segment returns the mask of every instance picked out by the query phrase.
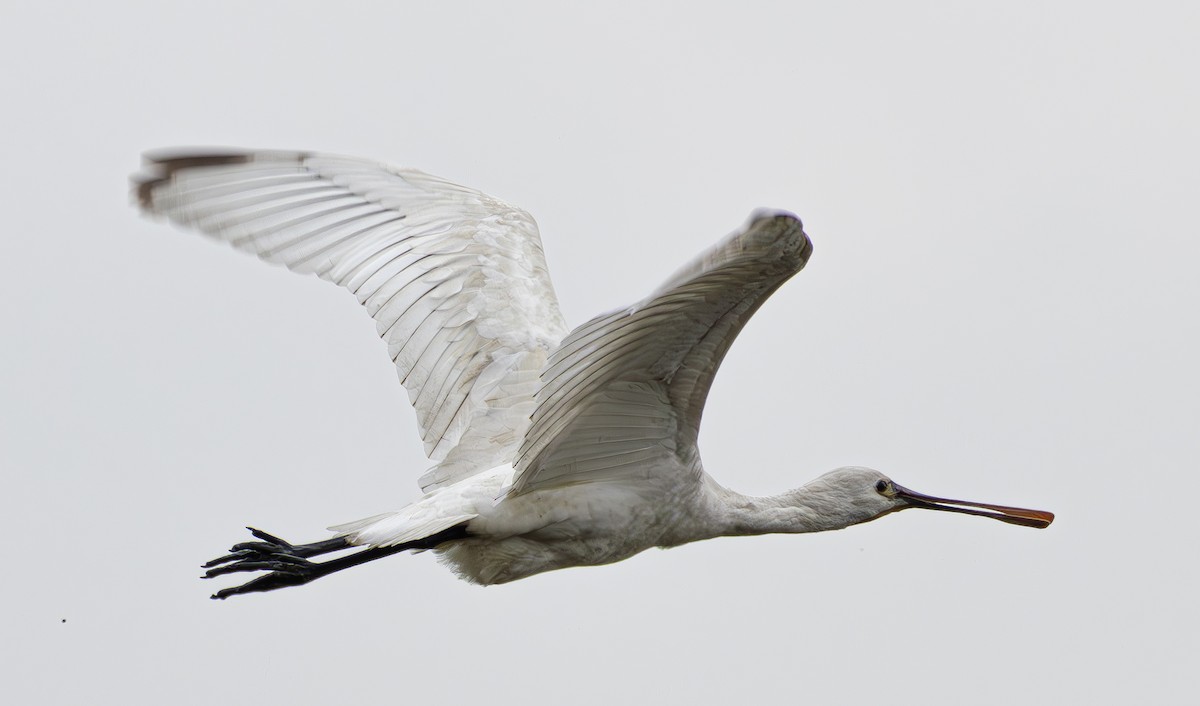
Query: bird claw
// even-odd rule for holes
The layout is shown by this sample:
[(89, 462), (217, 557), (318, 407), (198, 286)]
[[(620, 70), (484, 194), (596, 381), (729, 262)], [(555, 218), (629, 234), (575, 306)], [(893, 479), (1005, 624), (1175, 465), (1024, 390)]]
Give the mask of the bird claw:
[(280, 554), (264, 558), (252, 556), (221, 566), (208, 569), (202, 578), (210, 578), (230, 573), (265, 570), (272, 571), (279, 571), (297, 574), (303, 574), (306, 570), (311, 570), (313, 563), (303, 558)]
[(249, 549), (238, 549), (238, 544), (231, 549), (232, 553), (209, 561), (202, 565), (202, 568), (209, 568), (246, 558), (255, 556), (256, 552)]
[(290, 586), (302, 585), (312, 580), (313, 576), (298, 575), (285, 572), (275, 571), (254, 579), (244, 584), (230, 588), (222, 589), (211, 595), (213, 600), (224, 600), (233, 595), (274, 590)]
[(344, 539), (335, 539), (303, 545), (295, 545), (255, 528), (246, 528), (261, 541), (239, 543), (230, 548), (230, 553), (207, 562), (202, 566), (207, 570), (201, 578), (210, 579), (222, 575), (240, 572), (265, 571), (271, 572), (238, 586), (221, 590), (211, 596), (215, 599), (224, 599), (232, 595), (244, 593), (266, 591), (307, 583), (324, 574), (317, 563), (309, 561), (308, 557), (344, 548), (349, 545)]

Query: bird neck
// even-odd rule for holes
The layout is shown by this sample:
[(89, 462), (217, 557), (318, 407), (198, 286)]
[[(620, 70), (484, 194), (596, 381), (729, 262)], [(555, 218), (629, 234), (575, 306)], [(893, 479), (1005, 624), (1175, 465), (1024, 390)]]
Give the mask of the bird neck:
[(846, 512), (845, 507), (830, 494), (819, 489), (803, 487), (772, 496), (758, 497), (745, 495), (723, 488), (718, 488), (716, 494), (721, 520), (716, 525), (721, 528), (720, 536), (738, 536), (777, 533), (805, 533), (839, 529), (867, 520)]

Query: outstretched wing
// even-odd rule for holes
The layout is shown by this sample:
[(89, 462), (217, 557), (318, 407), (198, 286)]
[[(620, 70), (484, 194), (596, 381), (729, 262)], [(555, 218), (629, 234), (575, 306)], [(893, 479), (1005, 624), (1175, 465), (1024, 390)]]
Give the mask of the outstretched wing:
[(543, 375), (532, 422), (521, 448), (511, 494), (581, 482), (637, 480), (654, 468), (656, 459), (694, 449), (706, 398), (717, 369), (737, 334), (768, 296), (803, 267), (813, 249), (797, 217), (784, 213), (756, 213), (742, 232), (735, 233), (676, 274), (651, 296), (631, 307), (596, 318), (571, 332), (553, 354)]
[(536, 224), (526, 212), (484, 194), (412, 169), (397, 169), (356, 158), (299, 152), (175, 150), (146, 154), (143, 172), (132, 177), (142, 210), (199, 231), (297, 272), (313, 274), (351, 290), (375, 320), (413, 405), (427, 455), (443, 462), (420, 480), (426, 490), (512, 460), (529, 423), (541, 367), (566, 330), (548, 274)]

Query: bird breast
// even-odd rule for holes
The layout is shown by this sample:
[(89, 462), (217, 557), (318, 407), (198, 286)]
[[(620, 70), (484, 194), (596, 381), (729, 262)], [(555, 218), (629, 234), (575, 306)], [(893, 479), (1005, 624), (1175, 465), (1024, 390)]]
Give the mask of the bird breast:
[(680, 508), (679, 503), (663, 502), (662, 495), (645, 493), (647, 489), (597, 483), (576, 485), (510, 497), (481, 513), (467, 528), (473, 537), (438, 548), (438, 554), (443, 562), (465, 580), (484, 585), (504, 583), (547, 571), (576, 566), (602, 565), (622, 560), (663, 542), (664, 533), (672, 526)]

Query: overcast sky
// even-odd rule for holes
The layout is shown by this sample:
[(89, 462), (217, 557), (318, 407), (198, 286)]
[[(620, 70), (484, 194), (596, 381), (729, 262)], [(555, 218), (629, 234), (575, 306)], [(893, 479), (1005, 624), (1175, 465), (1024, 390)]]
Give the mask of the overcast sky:
[[(405, 703), (409, 704), (844, 703), (1181, 702), (1194, 688), (1200, 618), (1195, 519), (1200, 451), (1200, 250), (1196, 209), (1200, 192), (1200, 14), (1195, 3), (1006, 2), (986, 3), (795, 3), (665, 4), (247, 3), (6, 4), (0, 14), (2, 161), (0, 456), (5, 537), (0, 666), (9, 703)], [(755, 207), (785, 208), (801, 215), (816, 247), (807, 269), (769, 300), (732, 349), (710, 395), (701, 442), (707, 469), (723, 484), (754, 495), (781, 492), (838, 465), (870, 465), (921, 492), (1055, 510), (1059, 520), (1044, 532), (947, 513), (908, 512), (836, 533), (717, 540), (483, 589), (459, 582), (429, 555), (391, 557), (301, 588), (214, 603), (198, 565), (244, 538), (247, 523), (301, 542), (325, 538), (324, 527), (397, 508), (415, 498), (424, 459), (406, 398), (370, 320), (346, 293), (137, 216), (125, 182), (144, 149), (181, 144), (314, 149), (370, 157), (444, 176), (520, 205), (537, 217), (563, 309), (571, 325), (642, 297), (691, 256), (738, 227)]]

